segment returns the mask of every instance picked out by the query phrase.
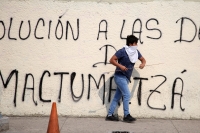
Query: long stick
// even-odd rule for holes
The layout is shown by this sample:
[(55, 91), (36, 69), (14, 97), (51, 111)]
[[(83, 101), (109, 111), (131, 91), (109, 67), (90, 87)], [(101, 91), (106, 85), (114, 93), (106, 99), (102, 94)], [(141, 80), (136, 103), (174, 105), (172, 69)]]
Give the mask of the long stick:
[[(116, 70), (114, 71), (105, 72), (102, 74), (109, 74), (111, 72), (120, 71), (122, 70)], [(145, 65), (146, 66), (150, 66), (163, 64), (164, 63), (161, 63), (157, 64)], [(140, 68), (138, 67), (133, 67), (136, 68)], [(127, 68), (130, 69), (134, 69), (132, 68)]]

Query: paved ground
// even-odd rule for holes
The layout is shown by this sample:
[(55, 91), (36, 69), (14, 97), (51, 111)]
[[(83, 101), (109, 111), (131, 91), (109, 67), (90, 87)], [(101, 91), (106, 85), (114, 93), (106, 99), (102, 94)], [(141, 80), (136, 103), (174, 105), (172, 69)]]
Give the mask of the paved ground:
[[(74, 118), (64, 117), (60, 117), (58, 118), (59, 122), (60, 133), (200, 133), (200, 120), (176, 120), (154, 119), (139, 119), (133, 123), (126, 123), (121, 121), (117, 122), (113, 122), (107, 121), (106, 122), (104, 118)], [(46, 133), (48, 125), (49, 119), (48, 117), (9, 117), (9, 130), (5, 131), (0, 132), (2, 133)]]

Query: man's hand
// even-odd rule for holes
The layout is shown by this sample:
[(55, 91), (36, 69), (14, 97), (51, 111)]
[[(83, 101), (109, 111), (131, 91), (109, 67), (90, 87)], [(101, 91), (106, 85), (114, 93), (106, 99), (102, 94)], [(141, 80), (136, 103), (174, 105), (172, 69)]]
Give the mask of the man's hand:
[(141, 69), (143, 69), (145, 67), (146, 61), (144, 57), (142, 57), (138, 59), (142, 62), (141, 63), (139, 67)]
[(120, 69), (123, 71), (127, 71), (129, 69), (125, 67), (126, 66), (120, 65)]
[(145, 64), (140, 64), (139, 68), (142, 69), (144, 68)]

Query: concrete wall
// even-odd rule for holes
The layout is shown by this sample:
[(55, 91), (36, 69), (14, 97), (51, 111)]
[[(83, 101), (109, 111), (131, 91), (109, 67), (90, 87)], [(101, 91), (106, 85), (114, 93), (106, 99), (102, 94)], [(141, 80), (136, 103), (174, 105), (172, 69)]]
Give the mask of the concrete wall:
[[(138, 68), (140, 62), (138, 61), (135, 66), (136, 67), (131, 78), (132, 82), (129, 85), (132, 96), (131, 97), (130, 111), (133, 116), (140, 118), (165, 118), (196, 119), (200, 119), (200, 63), (199, 59), (200, 43), (200, 19), (199, 15), (200, 1), (155, 1), (151, 0), (139, 1), (81, 1), (66, 1), (62, 0), (52, 1), (41, 1), (37, 0), (23, 1), (18, 1), (1, 1), (0, 8), (0, 82), (0, 112), (5, 115), (30, 116), (41, 116), (50, 114), (51, 106), (52, 102), (57, 102), (58, 115), (89, 117), (106, 116), (109, 105), (114, 93), (115, 85), (112, 79), (113, 72), (106, 74), (104, 72), (114, 71), (115, 67), (109, 63), (109, 59), (116, 51), (125, 45), (125, 39), (128, 34), (133, 34), (139, 38), (138, 48), (147, 61), (147, 66), (142, 70)], [(117, 110), (118, 115), (123, 115), (123, 107), (122, 103)], [(141, 91), (141, 95), (137, 94)]]

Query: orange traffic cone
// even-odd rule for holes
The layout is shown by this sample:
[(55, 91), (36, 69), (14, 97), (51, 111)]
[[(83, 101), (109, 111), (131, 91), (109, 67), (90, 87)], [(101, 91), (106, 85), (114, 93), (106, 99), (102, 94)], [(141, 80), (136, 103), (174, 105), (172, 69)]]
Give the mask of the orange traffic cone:
[(50, 115), (49, 122), (48, 126), (47, 133), (60, 133), (59, 128), (58, 120), (57, 111), (56, 104), (54, 101), (52, 104), (51, 114)]

